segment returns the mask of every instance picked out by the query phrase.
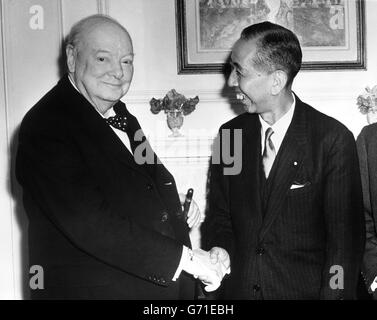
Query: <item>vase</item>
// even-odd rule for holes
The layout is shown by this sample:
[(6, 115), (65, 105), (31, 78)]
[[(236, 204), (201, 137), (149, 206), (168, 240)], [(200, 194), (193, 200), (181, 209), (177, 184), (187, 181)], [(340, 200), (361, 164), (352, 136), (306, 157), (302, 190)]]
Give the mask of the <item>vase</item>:
[(167, 122), (168, 126), (172, 131), (172, 135), (169, 136), (171, 137), (178, 137), (183, 136), (179, 131), (180, 128), (182, 127), (184, 118), (182, 111), (173, 110), (167, 112)]
[(377, 111), (371, 111), (367, 113), (367, 120), (368, 124), (376, 123), (377, 121)]

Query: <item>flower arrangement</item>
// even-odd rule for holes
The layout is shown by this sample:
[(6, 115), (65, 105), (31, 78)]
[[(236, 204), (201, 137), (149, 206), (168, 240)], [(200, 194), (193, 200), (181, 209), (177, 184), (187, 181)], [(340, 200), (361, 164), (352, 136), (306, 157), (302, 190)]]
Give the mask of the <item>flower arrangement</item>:
[(184, 116), (185, 116), (191, 113), (195, 110), (195, 106), (199, 101), (198, 95), (194, 98), (187, 99), (183, 94), (179, 94), (174, 88), (167, 93), (163, 99), (158, 99), (152, 98), (150, 102), (151, 109), (150, 109), (153, 114), (158, 114), (163, 109), (165, 113), (172, 112), (182, 112)]
[(368, 87), (365, 88), (365, 92), (357, 97), (357, 104), (360, 112), (365, 115), (371, 112), (374, 113), (377, 111), (377, 85), (371, 89)]
[(172, 137), (179, 137), (183, 135), (179, 131), (183, 123), (184, 116), (188, 115), (194, 111), (196, 106), (199, 101), (199, 97), (197, 96), (194, 98), (187, 99), (183, 94), (177, 93), (174, 88), (167, 93), (163, 99), (157, 99), (153, 98), (150, 100), (151, 112), (154, 114), (158, 114), (162, 109), (167, 115), (167, 121), (168, 127), (173, 131)]

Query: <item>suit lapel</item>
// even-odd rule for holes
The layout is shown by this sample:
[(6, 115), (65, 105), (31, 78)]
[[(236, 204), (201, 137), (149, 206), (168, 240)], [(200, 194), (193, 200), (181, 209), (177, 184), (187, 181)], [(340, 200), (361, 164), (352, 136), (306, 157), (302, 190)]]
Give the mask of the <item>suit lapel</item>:
[(287, 194), (298, 171), (301, 167), (305, 156), (305, 146), (307, 142), (306, 127), (308, 125), (305, 113), (305, 107), (296, 95), (296, 106), (292, 121), (283, 140), (283, 141), (270, 173), (272, 179), (269, 199), (266, 210), (262, 228), (260, 234), (260, 240), (262, 240), (267, 231), (281, 211)]
[[(123, 143), (101, 116), (94, 108), (70, 83), (68, 77), (64, 77), (61, 81), (65, 91), (68, 96), (72, 97), (72, 105), (66, 107), (72, 115), (77, 119), (78, 131), (90, 136), (92, 140), (97, 142), (99, 146), (103, 149), (105, 153), (111, 155), (122, 163), (144, 175), (148, 175), (144, 168), (136, 163), (135, 163), (134, 158), (130, 151), (125, 147)], [(136, 119), (131, 115), (134, 118), (133, 125), (135, 127), (139, 126)]]
[[(134, 143), (136, 148), (141, 144), (146, 142), (145, 147), (150, 149), (147, 151), (153, 154), (153, 164), (144, 163), (136, 166), (139, 170), (143, 170), (143, 173), (148, 175), (154, 182), (163, 203), (173, 219), (172, 223), (174, 224), (176, 232), (176, 238), (183, 240), (184, 244), (190, 245), (190, 240), (188, 236), (188, 227), (185, 221), (179, 218), (182, 216), (182, 210), (174, 178), (161, 162), (150, 146), (143, 133), (143, 140), (141, 141), (134, 139), (135, 133), (142, 129), (136, 117), (135, 117), (126, 110), (126, 115), (132, 138), (131, 144)], [(131, 161), (135, 164), (134, 160)]]

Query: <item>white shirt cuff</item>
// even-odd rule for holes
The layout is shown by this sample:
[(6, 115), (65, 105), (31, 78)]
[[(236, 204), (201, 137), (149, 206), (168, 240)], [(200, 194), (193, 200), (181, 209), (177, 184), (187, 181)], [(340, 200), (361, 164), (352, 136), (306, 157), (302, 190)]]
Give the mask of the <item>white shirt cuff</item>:
[(185, 246), (183, 246), (180, 262), (172, 280), (172, 281), (176, 281), (178, 277), (179, 277), (182, 271), (184, 266), (190, 258), (189, 253), (189, 248)]

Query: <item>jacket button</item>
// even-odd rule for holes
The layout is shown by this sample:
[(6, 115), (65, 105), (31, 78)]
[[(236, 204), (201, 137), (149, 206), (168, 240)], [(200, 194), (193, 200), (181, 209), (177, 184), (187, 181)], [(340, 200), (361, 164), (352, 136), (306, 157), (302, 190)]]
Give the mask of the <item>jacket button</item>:
[(265, 249), (261, 247), (260, 247), (256, 249), (256, 254), (261, 256), (262, 255), (265, 253)]
[(147, 184), (147, 190), (152, 190), (153, 189), (153, 185), (151, 184)]
[(261, 289), (260, 285), (256, 284), (253, 286), (253, 290), (257, 292), (258, 291)]
[(164, 212), (161, 218), (162, 223), (163, 222), (166, 222), (168, 219), (168, 214), (165, 212)]

